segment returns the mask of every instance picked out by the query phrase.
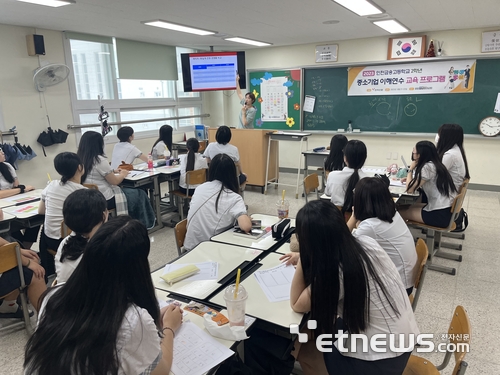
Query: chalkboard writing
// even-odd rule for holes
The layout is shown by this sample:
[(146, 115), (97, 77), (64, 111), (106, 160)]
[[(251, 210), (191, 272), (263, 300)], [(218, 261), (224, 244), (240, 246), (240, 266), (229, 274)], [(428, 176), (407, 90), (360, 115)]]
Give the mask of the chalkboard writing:
[(352, 121), (352, 127), (361, 131), (433, 133), (444, 123), (459, 123), (467, 134), (479, 134), (478, 127), (479, 122), (485, 117), (495, 115), (494, 108), (497, 95), (500, 91), (500, 60), (493, 59), (477, 60), (477, 65), (474, 92), (461, 94), (394, 95), (388, 96), (347, 96), (347, 67), (337, 68), (305, 69), (304, 78), (304, 95), (310, 95), (316, 97), (315, 107), (312, 113), (304, 112), (304, 130), (323, 131), (334, 131), (338, 129), (347, 129), (348, 121)]

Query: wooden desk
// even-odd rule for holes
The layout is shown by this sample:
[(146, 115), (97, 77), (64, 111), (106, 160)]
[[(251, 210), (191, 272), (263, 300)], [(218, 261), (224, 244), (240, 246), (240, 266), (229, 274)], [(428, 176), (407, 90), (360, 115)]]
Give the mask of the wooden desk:
[(5, 233), (10, 231), (10, 224), (15, 218), (16, 220), (16, 216), (6, 212), (3, 212), (3, 218), (0, 222), (0, 233)]
[[(304, 314), (294, 312), (291, 308), (289, 300), (271, 303), (258, 283), (254, 275), (250, 274), (242, 283), (248, 294), (246, 306), (246, 314), (288, 329), (291, 324), (300, 324)], [(259, 270), (269, 269), (281, 264), (279, 258), (284, 254), (276, 253), (268, 253), (265, 258), (259, 261), (260, 266)], [(225, 302), (223, 296), (225, 291), (221, 291), (209, 301), (220, 306), (225, 306)]]
[(217, 290), (224, 287), (229, 284), (231, 280), (223, 280), (227, 276), (240, 267), (244, 268), (249, 267), (251, 262), (262, 254), (262, 251), (224, 244), (206, 241), (201, 243), (192, 250), (180, 256), (170, 263), (177, 264), (189, 264), (206, 262), (211, 261), (219, 263), (217, 280), (206, 280), (190, 281), (187, 279), (170, 285), (160, 278), (163, 273), (163, 267), (152, 273), (152, 277), (155, 288), (196, 299), (202, 300), (208, 297)]
[[(247, 176), (247, 185), (260, 186), (263, 193), (266, 183), (266, 162), (269, 158), (269, 179), (279, 179), (279, 171), (277, 172), (279, 150), (279, 146), (277, 142), (272, 142), (269, 153), (268, 148), (269, 130), (253, 129), (231, 129), (232, 136), (230, 143), (238, 148), (240, 158), (240, 162), (242, 170)], [(215, 137), (217, 128), (209, 128), (209, 142), (216, 142)]]
[[(239, 236), (233, 234), (233, 228), (212, 237), (211, 241), (249, 248), (265, 251), (271, 250), (278, 247), (288, 239), (286, 238), (277, 242), (270, 232), (257, 240), (250, 238), (246, 238)], [(254, 214), (250, 216), (256, 220), (262, 220), (262, 226), (266, 227), (273, 225), (279, 221), (277, 216), (258, 214)], [(291, 226), (295, 227), (295, 219), (291, 218)]]

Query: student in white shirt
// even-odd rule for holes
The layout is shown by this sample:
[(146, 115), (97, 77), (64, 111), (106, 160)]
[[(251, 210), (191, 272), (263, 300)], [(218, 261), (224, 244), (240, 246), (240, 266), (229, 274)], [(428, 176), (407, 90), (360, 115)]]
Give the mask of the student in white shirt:
[(329, 172), (334, 171), (341, 170), (345, 167), (344, 156), (344, 149), (348, 142), (348, 140), (345, 136), (341, 134), (337, 134), (332, 137), (330, 143), (330, 148), (328, 157), (325, 160), (324, 165), (325, 171)]
[(63, 211), (65, 225), (73, 232), (62, 240), (57, 250), (55, 258), (55, 263), (56, 279), (58, 283), (66, 282), (80, 262), (87, 243), (92, 237), (101, 225), (107, 221), (108, 217), (108, 213), (106, 201), (102, 193), (94, 189), (83, 189), (71, 193), (64, 202)]
[(173, 128), (169, 125), (162, 125), (159, 130), (159, 137), (153, 145), (151, 152), (152, 156), (154, 160), (159, 159), (169, 159), (172, 153), (172, 140)]
[(118, 169), (116, 174), (109, 164), (104, 152), (104, 141), (102, 135), (94, 131), (87, 131), (81, 137), (77, 153), (84, 165), (84, 173), (81, 179), (82, 183), (95, 184), (107, 200), (107, 208), (112, 209), (116, 207), (113, 190), (112, 186), (120, 184), (129, 172), (125, 170)]
[(470, 177), (466, 155), (463, 146), (464, 137), (463, 128), (457, 124), (443, 124), (439, 129), (436, 138), (436, 146), (438, 155), (449, 172), (458, 192), (465, 179), (470, 179)]
[(408, 294), (412, 293), (416, 275), (417, 256), (413, 237), (406, 224), (397, 211), (396, 206), (386, 184), (379, 177), (363, 178), (358, 182), (355, 189), (353, 212), (347, 224), (351, 231), (357, 226), (357, 230), (352, 234), (356, 237), (365, 236), (373, 238), (387, 253), (395, 265)]
[[(61, 234), (61, 223), (63, 220), (63, 206), (67, 197), (73, 192), (85, 188), (81, 183), (81, 178), (84, 172), (84, 167), (80, 159), (75, 153), (69, 152), (64, 152), (57, 155), (54, 159), (54, 166), (57, 172), (61, 175), (61, 179), (51, 181), (47, 187), (41, 192), (41, 200), (39, 204), (38, 213), (45, 216), (44, 223), (39, 246), (41, 262), (46, 271), (47, 276), (51, 275), (55, 273), (54, 262), (54, 256), (48, 253), (48, 249), (56, 251), (62, 241)], [(86, 216), (82, 216), (84, 221)], [(84, 213), (87, 210), (83, 208)]]
[(136, 147), (131, 143), (134, 138), (134, 131), (132, 127), (128, 126), (122, 126), (117, 132), (117, 136), (120, 142), (115, 145), (113, 150), (112, 157), (111, 168), (116, 169), (123, 163), (128, 164), (132, 164), (136, 158), (138, 158), (146, 163), (148, 161), (148, 157), (144, 154)]
[[(35, 189), (33, 186), (20, 184), (14, 169), (10, 164), (6, 162), (5, 155), (2, 149), (0, 147), (0, 199), (9, 197), (31, 191)], [(11, 236), (20, 241), (25, 249), (30, 249), (32, 245), (37, 239), (40, 226), (38, 226), (31, 228), (25, 228), (21, 227), (17, 226), (11, 230)], [(14, 226), (13, 222), (12, 226)]]
[[(199, 147), (199, 141), (195, 138), (191, 138), (187, 140), (186, 145), (188, 153), (180, 156), (180, 167), (181, 167), (179, 183), (179, 189), (182, 193), (186, 193), (187, 186), (186, 181), (186, 172), (195, 170), (204, 169), (208, 168), (207, 161), (202, 155), (198, 153)], [(194, 185), (190, 184), (190, 188), (188, 193), (189, 197), (193, 195), (195, 190), (199, 185)]]
[(120, 216), (102, 225), (89, 242), (79, 265), (66, 283), (50, 289), (42, 298), (42, 305), (37, 328), (26, 345), (24, 366), (25, 374), (143, 374), (160, 375), (169, 373), (173, 358), (173, 344), (175, 333), (182, 323), (182, 310), (173, 304), (160, 310), (151, 278), (148, 260), (150, 241), (146, 228), (138, 221), (126, 216)]
[(333, 171), (329, 173), (325, 190), (325, 194), (331, 197), (331, 201), (335, 206), (342, 207), (342, 213), (348, 218), (349, 214), (352, 210), (353, 200), (353, 191), (358, 181), (367, 176), (361, 169), (363, 166), (367, 156), (367, 150), (365, 145), (362, 141), (356, 140), (352, 140), (346, 143), (344, 150), (344, 161), (346, 165), (341, 171)]
[(420, 141), (415, 146), (412, 153), (413, 160), (408, 170), (407, 183), (407, 191), (411, 193), (415, 192), (418, 188), (422, 188), (426, 195), (428, 203), (417, 203), (407, 207), (400, 207), (399, 211), (404, 220), (409, 220), (424, 223), (428, 225), (446, 228), (451, 220), (451, 206), (456, 195), (457, 191), (450, 174), (439, 158), (436, 148), (432, 142), (426, 141)]
[[(315, 337), (321, 334), (336, 334), (339, 329), (350, 335), (355, 334), (366, 334), (368, 339), (377, 334), (395, 334), (395, 346), (415, 344), (410, 334), (419, 335), (419, 330), (407, 294), (396, 267), (387, 254), (373, 239), (366, 236), (353, 237), (348, 228), (340, 211), (330, 203), (318, 200), (307, 203), (297, 214), (296, 229), (300, 247), (300, 257), (292, 283), (290, 297), (291, 306), (294, 311), (302, 313), (310, 312), (309, 320), (316, 320), (318, 326), (314, 331)], [(345, 375), (358, 374), (385, 375), (402, 374), (413, 348), (403, 353), (391, 351), (387, 335), (385, 345), (381, 344), (377, 347), (384, 350), (380, 352), (371, 350), (370, 345), (367, 352), (362, 351), (358, 340), (357, 350), (353, 351), (349, 346), (350, 338), (343, 345), (347, 352), (341, 352), (335, 338), (331, 352), (324, 353), (324, 359), (329, 374)], [(404, 342), (400, 342), (400, 335), (404, 336)]]
[(232, 159), (227, 154), (218, 154), (212, 160), (209, 167), (209, 177), (207, 182), (199, 186), (195, 191), (192, 198), (187, 219), (187, 231), (184, 246), (185, 250), (191, 250), (201, 242), (210, 240), (211, 237), (222, 232), (232, 226), (237, 221), (241, 229), (247, 232), (251, 230), (251, 219), (247, 214), (245, 205), (239, 191), (235, 165)]
[(238, 176), (238, 181), (240, 186), (246, 182), (247, 178), (246, 174), (243, 173), (241, 169), (240, 158), (238, 150), (236, 146), (229, 144), (232, 136), (230, 128), (226, 126), (220, 126), (217, 131), (215, 137), (216, 141), (209, 144), (204, 151), (204, 155), (208, 163), (217, 155), (222, 153), (226, 154), (231, 157), (235, 164), (237, 168)]

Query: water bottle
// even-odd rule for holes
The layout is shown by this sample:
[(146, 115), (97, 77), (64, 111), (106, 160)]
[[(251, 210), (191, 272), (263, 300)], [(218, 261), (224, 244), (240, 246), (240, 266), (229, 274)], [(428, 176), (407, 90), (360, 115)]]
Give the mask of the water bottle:
[(352, 133), (352, 126), (351, 121), (348, 121), (348, 125), (347, 130), (348, 133)]
[(151, 153), (148, 154), (148, 159), (147, 164), (148, 170), (152, 171), (153, 169), (153, 159)]

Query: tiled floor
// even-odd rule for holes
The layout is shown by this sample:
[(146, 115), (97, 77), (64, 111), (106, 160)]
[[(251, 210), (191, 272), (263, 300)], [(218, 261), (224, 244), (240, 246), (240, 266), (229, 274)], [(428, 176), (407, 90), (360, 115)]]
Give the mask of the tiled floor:
[[(500, 327), (496, 320), (500, 306), (500, 301), (495, 291), (500, 285), (500, 253), (499, 249), (500, 239), (498, 220), (500, 220), (500, 193), (468, 190), (464, 206), (469, 215), (469, 226), (466, 232), (466, 239), (462, 241), (454, 240), (450, 242), (463, 242), (463, 262), (461, 263), (435, 257), (435, 263), (454, 267), (458, 270), (456, 276), (445, 275), (434, 271), (427, 272), (416, 314), (421, 333), (446, 334), (455, 306), (461, 304), (467, 309), (471, 321), (473, 333), (470, 353), (465, 357), (469, 365), (467, 373), (472, 375), (491, 374), (500, 374), (500, 345), (497, 345)], [(295, 199), (295, 189), (289, 186), (270, 189), (267, 195), (260, 194), (260, 189), (247, 188), (245, 192), (245, 200), (250, 213), (276, 214), (275, 202), (280, 198), (283, 187), (287, 189), (287, 196), (290, 201), (290, 216), (294, 217), (305, 202), (304, 198)], [(24, 329), (0, 334), (0, 375), (22, 374), (23, 351), (27, 338)], [(150, 257), (151, 270), (156, 269), (177, 256), (173, 229), (167, 227), (151, 235), (152, 247)], [(435, 364), (439, 364), (444, 356), (439, 353), (432, 353), (424, 356)], [(283, 174), (280, 180), (285, 183), (295, 183), (295, 175)], [(452, 374), (454, 359), (441, 374)], [(456, 250), (446, 250), (452, 253)]]

